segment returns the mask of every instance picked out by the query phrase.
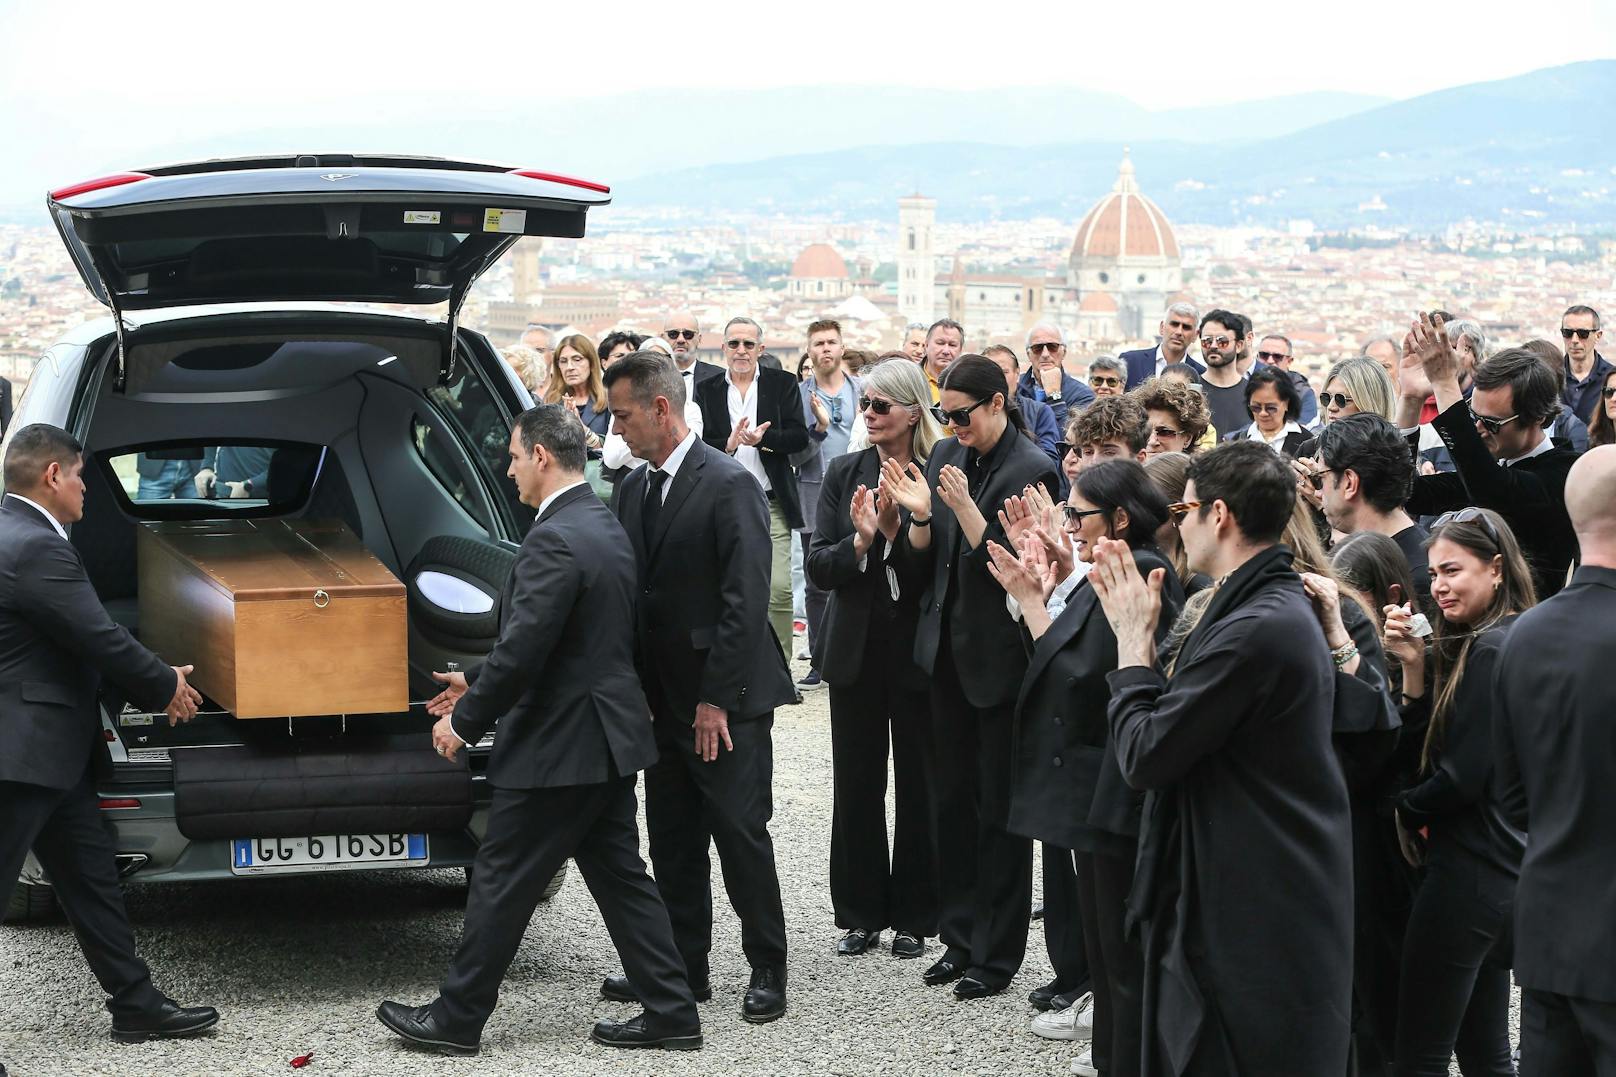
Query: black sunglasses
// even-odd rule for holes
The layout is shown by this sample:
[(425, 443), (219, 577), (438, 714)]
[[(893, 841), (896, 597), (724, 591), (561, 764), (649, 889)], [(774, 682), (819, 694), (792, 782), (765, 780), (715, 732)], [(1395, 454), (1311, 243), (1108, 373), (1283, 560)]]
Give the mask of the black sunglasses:
[(1259, 359), (1267, 363), (1277, 364), (1282, 361), (1286, 361), (1292, 358), (1290, 355), (1283, 353), (1278, 353), (1263, 351), (1259, 350), (1257, 354)]
[(969, 427), (971, 420), (971, 412), (989, 402), (990, 397), (977, 401), (968, 407), (951, 411), (943, 409), (940, 405), (933, 405), (931, 411), (934, 417), (945, 426), (962, 427)]
[(1321, 391), (1318, 397), (1320, 406), (1328, 409), (1333, 404), (1339, 410), (1353, 405), (1353, 399), (1343, 393), (1332, 394)]
[(1605, 400), (1609, 400), (1616, 397), (1616, 386), (1609, 387), (1606, 387), (1601, 390), (1601, 394)]
[(1028, 345), (1028, 350), (1029, 354), (1035, 354), (1044, 351), (1055, 352), (1065, 346), (1058, 342), (1040, 342)]
[(1497, 435), (1503, 427), (1516, 420), (1520, 416), (1514, 415), (1504, 418), (1478, 415), (1471, 406), (1467, 404), (1467, 409), (1472, 420), (1485, 428), (1490, 433)]
[(680, 339), (693, 340), (697, 335), (697, 330), (687, 330), (669, 329), (664, 331), (664, 336), (671, 341)]
[(1324, 475), (1338, 472), (1341, 469), (1329, 468), (1325, 468), (1317, 472), (1313, 473), (1308, 476), (1308, 480), (1314, 491), (1323, 492)]
[(878, 415), (886, 415), (895, 407), (899, 406), (888, 400), (866, 396), (861, 396), (857, 402), (859, 412), (872, 411)]
[(1479, 523), (1495, 547), (1501, 548), (1500, 537), (1483, 509), (1472, 506), (1442, 514), (1434, 522), (1431, 529), (1432, 533), (1448, 524)]
[(1562, 338), (1568, 340), (1575, 336), (1582, 340), (1587, 340), (1597, 330), (1586, 328), (1575, 328), (1561, 327), (1560, 331)]
[(1076, 451), (1077, 446), (1063, 441), (1056, 442), (1057, 460), (1064, 460), (1068, 454)]

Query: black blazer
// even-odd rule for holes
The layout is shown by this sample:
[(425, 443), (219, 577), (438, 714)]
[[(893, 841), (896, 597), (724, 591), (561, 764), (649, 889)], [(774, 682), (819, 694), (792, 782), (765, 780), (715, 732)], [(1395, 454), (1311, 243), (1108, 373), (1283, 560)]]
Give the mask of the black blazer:
[[(1540, 601), (1558, 592), (1579, 552), (1564, 501), (1565, 480), (1578, 454), (1559, 443), (1540, 455), (1510, 466), (1500, 466), (1487, 449), (1470, 418), (1466, 401), (1460, 401), (1437, 416), (1432, 425), (1446, 446), (1457, 470), (1452, 473), (1417, 476), (1405, 510), (1414, 517), (1432, 516), (1473, 505), (1494, 510), (1509, 524), (1531, 569)], [(1409, 443), (1418, 463), (1418, 434), (1411, 434)]]
[[(1131, 390), (1155, 375), (1155, 363), (1157, 346), (1124, 352), (1118, 357), (1127, 364), (1126, 389)], [(1184, 361), (1199, 373), (1204, 373), (1205, 369), (1202, 364), (1186, 354)]]
[[(1281, 451), (1286, 457), (1295, 458), (1302, 456), (1310, 444), (1317, 441), (1316, 435), (1303, 429), (1287, 434), (1281, 444)], [(1246, 439), (1251, 429), (1251, 424), (1249, 423), (1238, 430), (1223, 437), (1224, 443)]]
[(795, 699), (794, 687), (768, 617), (772, 557), (767, 506), (761, 489), (750, 473), (726, 453), (694, 440), (667, 490), (649, 549), (643, 533), (642, 514), (647, 491), (647, 465), (639, 466), (620, 483), (617, 512), (635, 553), (640, 589), (636, 616), (637, 661), (655, 714), (692, 725), (698, 702), (726, 709), (731, 721), (761, 716)]
[(1601, 662), (1616, 654), (1616, 569), (1582, 566), (1561, 593), (1519, 616), (1503, 643), (1494, 671), (1494, 753), (1499, 789), (1519, 792), (1502, 800), (1515, 825), (1528, 833), (1515, 898), (1515, 977), (1522, 987), (1608, 1003), (1616, 1001), (1616, 932), (1610, 931), (1611, 910), (1616, 907), (1616, 842), (1610, 839), (1616, 815), (1616, 783), (1610, 779), (1616, 752), (1616, 682)]
[[(801, 530), (804, 524), (796, 473), (788, 458), (807, 447), (809, 441), (799, 381), (787, 372), (759, 367), (754, 391), (758, 394), (757, 418), (754, 426), (771, 423), (758, 446), (764, 469), (787, 522), (793, 530)], [(703, 380), (698, 376), (695, 391), (703, 420), (703, 437), (707, 444), (721, 452), (725, 450), (732, 428), (728, 411), (727, 397), (729, 382), (727, 377), (711, 377)]]
[(634, 666), (633, 636), (636, 571), (633, 552), (617, 522), (586, 483), (561, 493), (528, 530), (505, 585), (501, 608), (499, 640), (484, 662), (466, 675), (471, 688), (456, 704), (452, 723), (458, 735), (473, 744), (498, 723), (487, 778), (497, 788), (541, 788), (602, 783), (646, 768), (658, 758), (650, 715)]
[(1019, 624), (1007, 612), (1004, 591), (988, 572), (987, 541), (1009, 545), (997, 516), (1006, 498), (1037, 482), (1056, 497), (1060, 481), (1050, 460), (1035, 443), (1008, 426), (998, 442), (977, 464), (982, 473), (974, 483), (974, 500), (988, 523), (981, 544), (967, 551), (957, 520), (936, 492), (942, 467), (953, 464), (970, 474), (968, 449), (952, 437), (936, 444), (925, 471), (932, 491), (931, 545), (918, 552), (907, 541), (911, 525), (901, 532), (895, 557), (917, 562), (913, 570), (928, 580), (917, 631), (915, 661), (927, 674), (934, 674), (946, 616), (956, 669), (969, 704), (980, 709), (1014, 702), (1026, 663)]
[[(1018, 695), (1012, 759), (1013, 773), (1008, 830), (1061, 848), (1129, 857), (1135, 852), (1143, 794), (1127, 786), (1110, 743), (1107, 709), (1111, 695), (1106, 676), (1117, 668), (1116, 639), (1092, 586), (1086, 580), (1075, 589), (1060, 616), (1031, 647), (1031, 658)], [(1171, 565), (1154, 549), (1135, 550), (1134, 561), (1145, 578), (1155, 568), (1165, 569), (1162, 615), (1158, 622), (1158, 641), (1167, 635), (1183, 602), (1183, 592)]]
[[(850, 686), (858, 680), (868, 655), (902, 655), (901, 666), (888, 671), (897, 683), (917, 691), (927, 687), (926, 675), (911, 661), (924, 577), (913, 573), (913, 559), (902, 565), (887, 560), (887, 541), (879, 529), (861, 570), (854, 554), (854, 531), (849, 512), (853, 492), (860, 483), (874, 492), (880, 479), (879, 451), (873, 447), (831, 459), (822, 485), (811, 545), (804, 567), (809, 580), (829, 595), (823, 630), (814, 637), (814, 666), (830, 684)], [(887, 567), (906, 569), (899, 577), (899, 598), (892, 602)], [(900, 508), (900, 534), (910, 515)]]
[(0, 375), (0, 437), (10, 428), (14, 412), (13, 407), (13, 390), (10, 381), (4, 377)]
[(153, 712), (168, 706), (178, 685), (173, 669), (136, 641), (128, 631), (111, 620), (91, 584), (76, 549), (58, 534), (43, 514), (15, 497), (5, 497), (0, 507), (0, 779), (58, 789), (72, 788), (82, 777), (95, 752), (103, 746), (98, 698), (101, 677), (111, 680), (136, 704)]

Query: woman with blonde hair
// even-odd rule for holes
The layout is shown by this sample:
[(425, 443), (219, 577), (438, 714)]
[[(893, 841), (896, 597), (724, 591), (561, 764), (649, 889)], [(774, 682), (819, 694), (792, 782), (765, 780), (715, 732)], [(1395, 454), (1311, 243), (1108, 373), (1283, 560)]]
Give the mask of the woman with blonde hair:
[(550, 376), (548, 364), (543, 355), (535, 349), (520, 344), (507, 347), (501, 350), (501, 356), (536, 401), (543, 399)]
[[(938, 877), (931, 823), (931, 774), (934, 764), (927, 677), (912, 659), (922, 586), (913, 579), (901, 584), (887, 554), (912, 513), (900, 507), (880, 479), (884, 462), (923, 467), (943, 432), (930, 412), (930, 386), (918, 365), (907, 360), (868, 367), (856, 405), (865, 422), (869, 446), (831, 459), (823, 481), (804, 571), (828, 596), (824, 630), (813, 639), (813, 664), (830, 687), (833, 770), (833, 813), (829, 878), (836, 924), (846, 932), (836, 947), (839, 955), (858, 956), (878, 944), (882, 930), (893, 928), (892, 956), (911, 959), (923, 953), (925, 938), (938, 932)], [(895, 788), (895, 827), (889, 860), (885, 805), (889, 748)]]
[(1328, 423), (1361, 412), (1377, 414), (1393, 422), (1397, 421), (1397, 392), (1385, 370), (1377, 361), (1365, 356), (1356, 356), (1337, 363), (1328, 373), (1319, 396), (1321, 423)]
[(610, 417), (604, 384), (602, 366), (593, 341), (583, 334), (573, 334), (560, 339), (554, 350), (554, 374), (544, 394), (544, 403), (561, 403), (575, 413), (592, 436), (588, 439), (590, 449), (598, 449), (607, 431)]

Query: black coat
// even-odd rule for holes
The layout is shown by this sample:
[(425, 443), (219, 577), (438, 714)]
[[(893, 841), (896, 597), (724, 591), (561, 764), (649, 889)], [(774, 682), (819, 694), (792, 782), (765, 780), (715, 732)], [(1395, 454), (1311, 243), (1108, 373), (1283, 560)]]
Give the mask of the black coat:
[(1170, 680), (1156, 669), (1126, 668), (1111, 674), (1110, 730), (1124, 779), (1147, 791), (1135, 888), (1129, 899), (1130, 918), (1143, 921), (1146, 969), (1143, 1027), (1156, 1032), (1147, 1045), (1145, 1074), (1180, 1074), (1195, 1060), (1197, 1072), (1239, 1073), (1245, 1077), (1338, 1077), (1346, 1068), (1351, 1002), (1353, 929), (1351, 835), (1347, 790), (1331, 744), (1335, 671), (1317, 618), (1283, 547), (1272, 547), (1230, 574), (1183, 645)]
[[(1130, 391), (1150, 378), (1156, 376), (1155, 365), (1158, 346), (1123, 352), (1119, 357), (1127, 366), (1126, 389)], [(1187, 354), (1183, 361), (1199, 373), (1205, 373), (1205, 367)]]
[(528, 530), (503, 590), (499, 640), (483, 663), (466, 675), (471, 688), (457, 703), (452, 721), (457, 734), (473, 744), (498, 723), (488, 774), (491, 785), (507, 788), (541, 788), (594, 784), (637, 773), (658, 759), (649, 712), (634, 666), (634, 607), (637, 577), (633, 551), (617, 522), (586, 483), (560, 494)]
[(1616, 933), (1611, 930), (1612, 910), (1616, 910), (1616, 785), (1616, 682), (1602, 663), (1616, 654), (1616, 569), (1582, 566), (1564, 591), (1519, 616), (1504, 642), (1496, 664), (1492, 692), (1496, 700), (1494, 728), (1497, 781), (1514, 824), (1528, 832), (1515, 901), (1515, 980), (1524, 988), (1616, 1004)]
[(153, 712), (165, 708), (174, 696), (178, 681), (172, 668), (136, 641), (128, 631), (111, 620), (91, 584), (76, 549), (54, 529), (43, 513), (13, 496), (0, 502), (0, 780), (61, 789), (71, 789), (83, 776), (95, 752), (104, 750), (98, 699), (101, 678), (112, 681), (136, 704)]
[(980, 709), (1014, 702), (1027, 661), (1018, 624), (1007, 611), (1004, 591), (989, 573), (988, 541), (1009, 545), (997, 517), (1005, 499), (1037, 482), (1055, 496), (1060, 484), (1052, 464), (1035, 443), (1008, 426), (992, 449), (974, 466), (978, 473), (972, 484), (974, 501), (988, 523), (981, 544), (968, 550), (957, 521), (937, 492), (941, 469), (950, 464), (972, 475), (974, 454), (952, 437), (936, 444), (925, 470), (932, 493), (931, 544), (918, 552), (907, 540), (912, 524), (901, 532), (895, 557), (914, 560), (912, 567), (928, 580), (917, 631), (915, 661), (927, 674), (934, 674), (946, 618), (954, 664), (969, 704)]
[[(901, 667), (888, 671), (901, 686), (922, 692), (927, 683), (924, 673), (907, 658), (912, 654), (919, 612), (919, 596), (925, 581), (915, 575), (897, 576), (898, 564), (887, 560), (888, 543), (879, 529), (861, 568), (854, 554), (854, 531), (849, 512), (853, 492), (861, 483), (873, 492), (880, 481), (879, 450), (873, 447), (831, 459), (823, 481), (811, 544), (804, 570), (815, 586), (828, 593), (824, 627), (814, 638), (814, 666), (831, 685), (853, 685), (861, 674), (872, 633), (880, 635), (880, 652), (906, 655)], [(899, 598), (892, 600), (889, 567), (898, 578)], [(900, 508), (900, 520), (906, 524), (909, 514)]]
[[(642, 525), (648, 466), (639, 466), (619, 484), (617, 514), (635, 552), (640, 587), (636, 619), (637, 661), (655, 713), (692, 725), (699, 702), (726, 709), (732, 722), (760, 716), (794, 699), (794, 687), (767, 614), (772, 557), (767, 506), (762, 490), (749, 472), (725, 453), (695, 439), (667, 490), (648, 550)], [(659, 698), (671, 714), (655, 712)]]
[[(1466, 401), (1460, 401), (1439, 415), (1431, 424), (1446, 445), (1457, 471), (1451, 473), (1417, 476), (1405, 511), (1415, 517), (1436, 515), (1473, 505), (1494, 510), (1509, 524), (1531, 569), (1539, 600), (1558, 593), (1578, 552), (1564, 500), (1566, 478), (1578, 455), (1571, 449), (1557, 444), (1544, 454), (1504, 467), (1491, 456), (1470, 418)], [(1417, 435), (1410, 435), (1411, 450), (1418, 455)]]
[[(1066, 849), (1130, 858), (1137, 844), (1142, 795), (1125, 783), (1110, 744), (1107, 710), (1111, 692), (1105, 677), (1117, 667), (1116, 639), (1092, 586), (1085, 580), (1074, 590), (1060, 616), (1034, 644), (1017, 703), (1008, 830)], [(1158, 624), (1158, 637), (1166, 636), (1183, 602), (1182, 590), (1172, 568), (1155, 549), (1136, 550), (1133, 559), (1144, 577), (1157, 567), (1165, 570), (1163, 612)]]
[(13, 416), (13, 389), (11, 381), (0, 375), (0, 436), (4, 435), (6, 431), (10, 428)]
[[(756, 373), (757, 412), (754, 428), (766, 422), (770, 424), (758, 447), (762, 464), (786, 521), (793, 530), (801, 530), (804, 524), (796, 473), (789, 460), (790, 456), (805, 449), (809, 443), (799, 381), (786, 372), (760, 367)], [(725, 376), (697, 380), (694, 395), (702, 413), (704, 441), (723, 453), (732, 430), (727, 401), (730, 380)]]

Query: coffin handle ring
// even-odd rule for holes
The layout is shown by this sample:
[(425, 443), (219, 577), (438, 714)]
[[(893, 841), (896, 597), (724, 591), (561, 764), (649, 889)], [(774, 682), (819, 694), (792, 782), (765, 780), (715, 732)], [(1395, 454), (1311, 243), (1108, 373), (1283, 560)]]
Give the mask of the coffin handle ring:
[(315, 607), (321, 609), (325, 608), (329, 605), (330, 599), (328, 592), (323, 589), (317, 589), (313, 597)]

